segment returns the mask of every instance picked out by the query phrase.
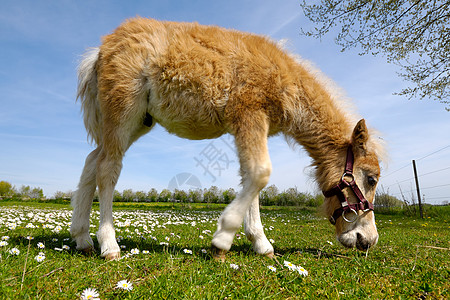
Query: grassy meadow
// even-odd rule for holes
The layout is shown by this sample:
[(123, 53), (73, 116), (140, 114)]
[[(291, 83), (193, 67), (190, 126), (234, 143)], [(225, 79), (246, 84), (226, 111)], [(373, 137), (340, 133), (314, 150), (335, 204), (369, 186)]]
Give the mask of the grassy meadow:
[[(99, 299), (448, 299), (450, 295), (450, 207), (441, 207), (424, 219), (404, 216), (400, 213), (389, 215), (377, 214), (377, 221), (380, 237), (378, 244), (366, 253), (351, 249), (345, 249), (336, 242), (332, 225), (313, 211), (297, 209), (263, 208), (262, 218), (267, 237), (273, 240), (277, 261), (255, 255), (242, 231), (238, 231), (232, 248), (225, 263), (216, 262), (209, 256), (209, 246), (222, 205), (117, 203), (114, 214), (117, 238), (122, 249), (122, 258), (117, 261), (105, 261), (97, 253), (87, 257), (76, 251), (68, 232), (71, 214), (70, 206), (66, 204), (39, 204), (0, 201), (0, 299), (79, 299), (87, 294), (86, 289), (95, 289)], [(91, 216), (91, 232), (95, 234), (99, 215), (95, 206)], [(307, 276), (292, 266), (301, 267), (308, 272)]]

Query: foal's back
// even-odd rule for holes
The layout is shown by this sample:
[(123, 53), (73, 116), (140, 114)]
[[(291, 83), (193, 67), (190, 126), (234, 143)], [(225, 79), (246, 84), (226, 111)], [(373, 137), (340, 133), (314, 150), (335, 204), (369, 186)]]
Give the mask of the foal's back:
[(107, 114), (113, 127), (130, 118), (140, 117), (146, 112), (170, 132), (189, 139), (200, 139), (217, 137), (226, 132), (234, 133), (233, 121), (249, 109), (264, 110), (270, 118), (274, 129), (279, 127), (283, 95), (286, 88), (292, 81), (289, 75), (292, 71), (293, 59), (267, 38), (212, 26), (204, 26), (194, 23), (159, 22), (154, 20), (137, 18), (129, 20), (103, 39), (98, 65), (99, 92), (102, 110)]

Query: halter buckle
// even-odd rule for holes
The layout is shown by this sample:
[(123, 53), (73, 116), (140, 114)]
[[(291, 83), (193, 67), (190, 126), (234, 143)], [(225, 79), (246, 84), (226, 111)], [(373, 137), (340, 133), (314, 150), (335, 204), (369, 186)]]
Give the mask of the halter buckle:
[(358, 219), (358, 215), (356, 211), (357, 210), (352, 209), (351, 207), (349, 212), (351, 212), (355, 214), (355, 217), (351, 220), (350, 220), (345, 217), (345, 213), (349, 211), (345, 211), (345, 209), (342, 213), (342, 216), (345, 221), (349, 223), (353, 223)]
[[(344, 173), (343, 174), (341, 178), (341, 182), (344, 182), (348, 184), (349, 185), (355, 181), (354, 175), (351, 173), (346, 172)], [(350, 177), (351, 179), (350, 181), (346, 180), (346, 177)]]

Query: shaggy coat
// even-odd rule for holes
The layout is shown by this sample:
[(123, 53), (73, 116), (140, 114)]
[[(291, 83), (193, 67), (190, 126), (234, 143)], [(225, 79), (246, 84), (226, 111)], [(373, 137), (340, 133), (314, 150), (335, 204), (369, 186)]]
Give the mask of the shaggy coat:
[[(368, 175), (379, 180), (379, 146), (371, 138), (364, 121), (360, 121), (354, 129), (357, 119), (343, 111), (335, 95), (310, 67), (266, 37), (194, 23), (163, 22), (136, 17), (125, 22), (111, 34), (104, 37), (101, 47), (90, 50), (80, 64), (78, 96), (81, 100), (86, 129), (98, 148), (88, 156), (80, 181), (79, 188), (73, 200), (74, 212), (71, 231), (79, 249), (91, 249), (93, 244), (89, 234), (89, 215), (93, 193), (98, 185), (101, 209), (100, 226), (97, 235), (103, 256), (115, 259), (120, 251), (115, 241), (112, 220), (112, 194), (122, 166), (122, 158), (132, 143), (158, 123), (169, 132), (188, 139), (210, 139), (229, 133), (234, 136), (241, 167), (242, 192), (225, 210), (219, 220), (212, 242), (216, 255), (221, 258), (231, 246), (234, 234), (243, 221), (247, 237), (252, 241), (256, 253), (272, 255), (273, 249), (264, 234), (259, 214), (258, 193), (269, 181), (271, 165), (267, 147), (267, 136), (283, 133), (288, 139), (302, 145), (312, 158), (318, 185), (325, 192), (341, 179), (348, 145), (352, 145), (355, 155), (355, 178), (369, 201), (373, 201), (375, 188), (366, 183)], [(366, 248), (376, 243), (377, 235), (372, 212), (361, 213), (358, 221), (350, 226), (341, 221), (336, 224), (337, 234), (343, 244), (350, 247), (363, 239)], [(332, 197), (325, 202), (327, 214), (331, 214), (341, 203)]]

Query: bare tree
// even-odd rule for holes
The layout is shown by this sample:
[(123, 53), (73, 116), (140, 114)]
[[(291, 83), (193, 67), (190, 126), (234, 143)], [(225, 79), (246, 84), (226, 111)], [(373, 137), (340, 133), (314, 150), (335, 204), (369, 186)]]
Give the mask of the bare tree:
[[(304, 0), (300, 5), (306, 17), (319, 26), (309, 31), (301, 30), (304, 35), (320, 38), (329, 32), (333, 27), (339, 27), (335, 42), (342, 47), (342, 51), (358, 46), (362, 47), (360, 54), (382, 54), (386, 56), (388, 61), (397, 64), (402, 67), (403, 72), (398, 75), (414, 84), (397, 93), (410, 97), (430, 98), (449, 105), (450, 45), (450, 0), (392, 0), (388, 1), (374, 0), (321, 0), (319, 4), (308, 4)], [(450, 112), (450, 104), (446, 109)]]

